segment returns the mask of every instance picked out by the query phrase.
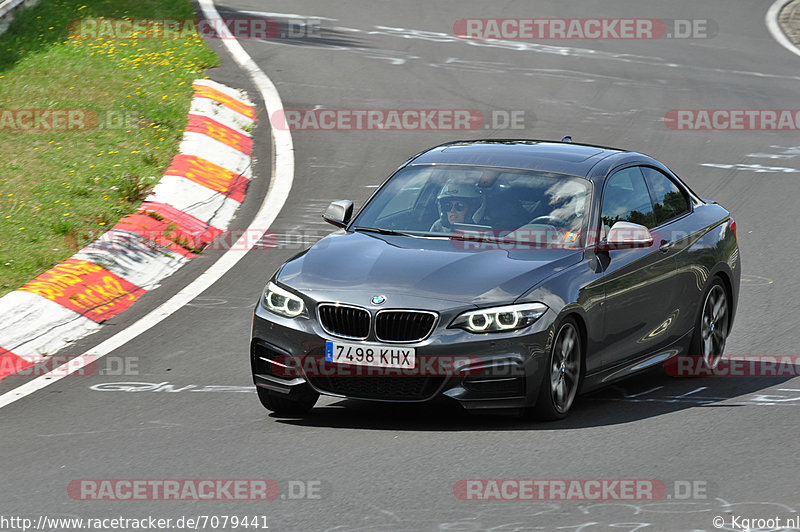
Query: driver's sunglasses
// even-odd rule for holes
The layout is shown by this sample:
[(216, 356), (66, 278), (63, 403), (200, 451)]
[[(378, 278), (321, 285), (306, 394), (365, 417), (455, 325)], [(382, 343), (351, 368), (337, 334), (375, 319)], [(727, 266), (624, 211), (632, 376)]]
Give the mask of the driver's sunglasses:
[(442, 203), (443, 211), (448, 212), (454, 209), (455, 207), (455, 211), (460, 212), (465, 211), (467, 207), (465, 203), (461, 201), (450, 201), (446, 201)]

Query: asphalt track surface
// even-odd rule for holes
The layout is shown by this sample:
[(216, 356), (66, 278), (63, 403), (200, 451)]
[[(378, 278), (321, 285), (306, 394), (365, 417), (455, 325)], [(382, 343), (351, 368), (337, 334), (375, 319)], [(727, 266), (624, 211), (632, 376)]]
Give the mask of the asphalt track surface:
[[(350, 198), (360, 205), (383, 179), (415, 152), (454, 138), (559, 138), (568, 133), (581, 142), (618, 146), (648, 153), (666, 163), (702, 196), (714, 198), (732, 211), (737, 222), (744, 273), (737, 320), (725, 352), (729, 355), (797, 355), (798, 276), (794, 258), (800, 243), (796, 223), (800, 141), (796, 132), (743, 131), (707, 132), (671, 131), (661, 120), (669, 109), (796, 109), (799, 59), (774, 42), (763, 22), (768, 4), (754, 1), (663, 2), (630, 0), (580, 2), (492, 3), (474, 1), (406, 2), (227, 0), (216, 5), (224, 17), (242, 17), (241, 11), (267, 11), (321, 19), (322, 38), (241, 43), (277, 86), (286, 108), (401, 109), (417, 108), (525, 111), (525, 129), (463, 132), (294, 132), (296, 170), (290, 198), (270, 229), (285, 243), (273, 249), (253, 250), (201, 297), (106, 358), (134, 361), (137, 371), (120, 375), (104, 364), (105, 374), (67, 377), (0, 410), (0, 447), (2, 459), (1, 516), (172, 517), (199, 515), (264, 515), (270, 530), (714, 530), (713, 516), (724, 515), (729, 529), (731, 518), (790, 518), (800, 513), (797, 466), (800, 379), (763, 377), (678, 379), (649, 374), (579, 399), (569, 419), (548, 424), (465, 414), (452, 405), (402, 408), (323, 398), (305, 419), (276, 418), (261, 407), (252, 388), (247, 354), (251, 311), (266, 280), (283, 261), (330, 230), (319, 217), (329, 200)], [(628, 17), (714, 20), (720, 31), (710, 39), (639, 41), (553, 41), (521, 49), (453, 40), (452, 25), (458, 18), (505, 17)], [(71, 498), (66, 488), (72, 480), (85, 479), (261, 478), (321, 482), (320, 498), (263, 502), (201, 501), (84, 501)], [(707, 489), (690, 499), (666, 498), (656, 502), (460, 501), (452, 493), (457, 480), (478, 478), (597, 479), (659, 479), (669, 488), (696, 480)], [(267, 117), (250, 80), (236, 67), (218, 41), (214, 43), (224, 61), (211, 77), (248, 90), (261, 107), (255, 145), (256, 176), (233, 227), (246, 227), (267, 193), (272, 158)], [(212, 252), (194, 261), (99, 332), (66, 352), (78, 354), (134, 322), (206, 269), (220, 252)], [(174, 385), (126, 392), (102, 384), (132, 382)], [(0, 382), (0, 394), (24, 382), (22, 376)]]

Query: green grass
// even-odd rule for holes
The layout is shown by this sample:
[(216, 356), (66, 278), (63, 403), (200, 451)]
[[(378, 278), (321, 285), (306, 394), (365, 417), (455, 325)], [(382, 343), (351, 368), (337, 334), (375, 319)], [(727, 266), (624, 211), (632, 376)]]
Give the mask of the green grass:
[(68, 257), (136, 208), (170, 163), (180, 141), (192, 95), (192, 80), (204, 77), (204, 70), (219, 63), (215, 54), (201, 38), (80, 39), (69, 36), (69, 22), (84, 18), (187, 19), (196, 17), (190, 0), (43, 0), (36, 6), (18, 13), (8, 31), (0, 36), (0, 112), (23, 109), (88, 110), (87, 122), (96, 127), (73, 130), (12, 130), (0, 120), (0, 297)]

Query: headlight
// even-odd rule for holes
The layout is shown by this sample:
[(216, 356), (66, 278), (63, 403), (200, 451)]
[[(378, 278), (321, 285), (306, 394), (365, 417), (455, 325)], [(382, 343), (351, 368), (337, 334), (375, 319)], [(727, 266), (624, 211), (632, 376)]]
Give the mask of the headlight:
[(450, 328), (460, 328), (469, 332), (476, 333), (507, 331), (519, 329), (529, 326), (545, 313), (548, 307), (541, 303), (527, 303), (469, 311), (460, 315), (451, 323)]
[(265, 307), (272, 312), (285, 317), (292, 318), (300, 316), (308, 318), (308, 314), (304, 302), (297, 296), (279, 287), (272, 282), (269, 282), (263, 294), (263, 302)]

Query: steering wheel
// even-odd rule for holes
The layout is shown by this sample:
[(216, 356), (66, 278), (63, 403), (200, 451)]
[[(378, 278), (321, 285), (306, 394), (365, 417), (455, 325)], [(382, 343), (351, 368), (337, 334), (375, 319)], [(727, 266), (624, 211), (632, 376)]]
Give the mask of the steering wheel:
[(532, 220), (529, 224), (533, 224), (542, 223), (556, 227), (563, 225), (563, 221), (559, 218), (553, 216), (547, 215), (543, 215), (545, 216), (540, 216)]

